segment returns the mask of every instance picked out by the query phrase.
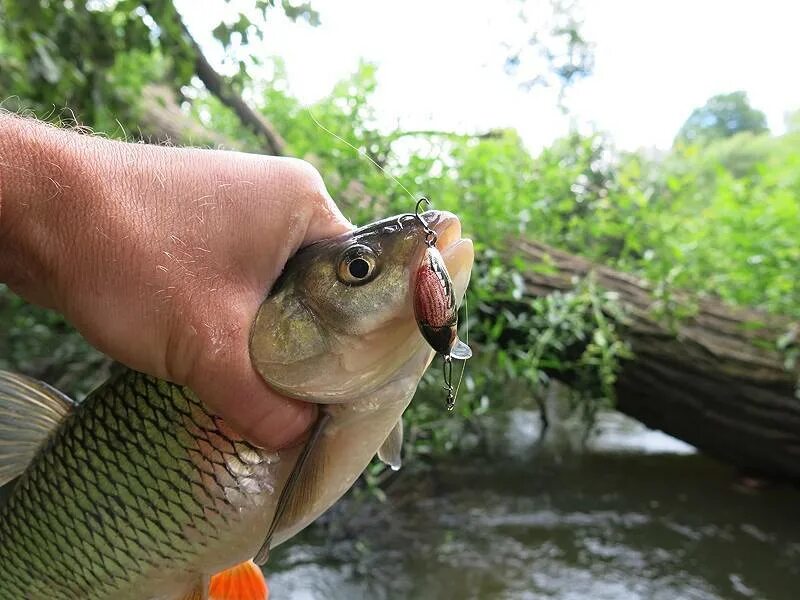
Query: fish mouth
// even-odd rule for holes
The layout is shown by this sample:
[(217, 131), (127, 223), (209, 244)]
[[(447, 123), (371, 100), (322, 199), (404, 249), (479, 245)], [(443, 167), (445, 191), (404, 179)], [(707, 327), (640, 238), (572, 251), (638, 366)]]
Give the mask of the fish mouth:
[(421, 215), (426, 224), (435, 232), (437, 237), (436, 246), (442, 256), (454, 286), (454, 291), (459, 303), (466, 290), (474, 258), (474, 250), (471, 239), (461, 237), (462, 230), (460, 222), (456, 215), (447, 211), (430, 210)]

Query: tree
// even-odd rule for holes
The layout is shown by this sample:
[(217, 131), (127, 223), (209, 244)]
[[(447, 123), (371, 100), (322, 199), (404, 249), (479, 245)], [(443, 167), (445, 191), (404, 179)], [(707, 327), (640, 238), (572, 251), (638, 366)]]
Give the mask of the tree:
[[(598, 383), (613, 386), (616, 408), (652, 428), (658, 429), (693, 445), (708, 454), (748, 472), (796, 480), (800, 479), (800, 345), (800, 325), (796, 321), (743, 308), (733, 308), (711, 298), (702, 299), (677, 289), (667, 294), (642, 280), (531, 240), (522, 240), (518, 248), (531, 264), (548, 265), (547, 271), (524, 273), (521, 300), (506, 301), (505, 310), (515, 313), (537, 307), (542, 298), (553, 298), (548, 310), (570, 301), (574, 308), (582, 306), (573, 299), (582, 282), (589, 281), (594, 300), (583, 307), (590, 314), (594, 308), (596, 329), (589, 335), (579, 331), (572, 339), (544, 342), (552, 345), (542, 355), (541, 365), (551, 377), (580, 388), (605, 371), (586, 373), (586, 363), (599, 362), (610, 350), (617, 354), (612, 376)], [(508, 324), (503, 333), (506, 347), (532, 348), (543, 343), (542, 330)], [(626, 344), (631, 353), (621, 353), (613, 348), (621, 342)], [(569, 326), (564, 320), (556, 325), (563, 331)]]
[[(477, 249), (469, 300), (470, 341), (479, 350), (467, 369), (458, 409), (465, 419), (441, 420), (440, 385), (435, 372), (423, 382), (420, 392), (432, 401), (414, 403), (407, 418), (409, 449), (418, 455), (442, 452), (473, 436), (470, 418), (491, 410), (532, 406), (553, 377), (569, 382), (574, 406), (590, 414), (615, 398), (619, 409), (737, 465), (800, 478), (800, 405), (796, 398), (800, 361), (800, 281), (795, 275), (800, 256), (800, 119), (784, 136), (765, 136), (765, 115), (751, 108), (743, 91), (716, 97), (694, 112), (681, 131), (682, 144), (667, 157), (615, 153), (604, 136), (573, 133), (533, 157), (513, 129), (473, 137), (434, 131), (381, 131), (370, 100), (377, 84), (374, 66), (365, 64), (310, 108), (326, 128), (360, 148), (413, 190), (433, 198), (437, 209), (456, 211)], [(68, 119), (114, 136), (307, 157), (323, 172), (330, 191), (353, 222), (364, 222), (413, 208), (399, 186), (353, 150), (319, 129), (301, 101), (292, 95), (279, 59), (269, 82), (248, 80), (248, 66), (262, 60), (246, 42), (262, 34), (261, 23), (274, 12), (316, 23), (316, 15), (302, 0), (258, 0), (243, 14), (235, 6), (214, 31), (236, 73), (214, 71), (170, 0), (49, 1), (0, 0), (0, 104), (7, 109), (33, 112), (58, 122), (60, 106), (69, 106)], [(0, 285), (0, 368), (24, 371), (79, 396), (107, 377), (109, 362), (90, 348), (59, 316), (25, 304)], [(552, 0), (553, 22), (530, 19), (543, 33), (523, 36), (509, 63), (518, 79), (563, 89), (591, 71), (591, 45), (580, 35), (580, 21), (562, 8), (577, 4), (571, 0)], [(714, 299), (784, 315), (773, 318), (738, 309), (731, 312)], [(615, 272), (589, 263), (573, 254), (614, 267)], [(545, 247), (536, 240), (556, 245), (570, 255)]]
[(727, 94), (716, 95), (709, 99), (704, 106), (695, 109), (681, 128), (676, 139), (676, 143), (698, 143), (730, 137), (738, 133), (747, 132), (758, 134), (769, 131), (764, 113), (751, 107), (745, 91), (737, 91)]
[[(243, 126), (260, 138), (260, 150), (269, 154), (283, 154), (283, 141), (271, 125), (242, 99), (240, 92), (249, 80), (248, 67), (259, 62), (259, 58), (249, 52), (248, 39), (263, 38), (263, 23), (272, 11), (279, 10), (291, 19), (318, 24), (318, 15), (308, 3), (296, 3), (292, 0), (257, 0), (247, 13), (229, 12), (234, 19), (223, 20), (213, 31), (215, 37), (238, 64), (238, 74), (226, 78), (214, 70), (191, 35), (171, 0), (120, 0), (100, 3), (83, 0), (67, 3), (46, 1), (0, 0), (0, 99), (6, 109), (31, 111), (48, 120), (64, 120), (60, 107), (67, 107), (67, 119), (117, 137), (141, 131), (145, 115), (160, 103), (176, 104), (174, 98), (182, 98), (184, 88), (192, 87), (195, 75), (206, 89), (237, 115)], [(188, 141), (205, 144), (218, 142), (212, 135)], [(234, 41), (242, 42), (238, 52), (234, 52)]]
[(584, 36), (584, 26), (581, 14), (581, 4), (579, 0), (551, 0), (547, 3), (520, 0), (519, 17), (526, 33), (521, 40), (508, 42), (509, 54), (506, 59), (506, 71), (518, 80), (521, 89), (530, 90), (538, 86), (558, 89), (558, 106), (563, 111), (568, 111), (564, 103), (567, 90), (580, 80), (591, 75), (594, 69), (594, 44)]

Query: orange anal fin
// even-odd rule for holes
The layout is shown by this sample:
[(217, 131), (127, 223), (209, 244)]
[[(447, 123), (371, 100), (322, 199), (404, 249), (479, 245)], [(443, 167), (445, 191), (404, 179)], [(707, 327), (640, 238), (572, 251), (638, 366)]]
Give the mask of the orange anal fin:
[(269, 600), (269, 591), (266, 581), (260, 569), (253, 561), (249, 560), (217, 574), (211, 578), (209, 592), (209, 600)]

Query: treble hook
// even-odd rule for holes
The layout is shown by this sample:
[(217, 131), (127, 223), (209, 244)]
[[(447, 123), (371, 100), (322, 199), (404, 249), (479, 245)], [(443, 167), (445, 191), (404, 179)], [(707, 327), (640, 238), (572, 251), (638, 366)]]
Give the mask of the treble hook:
[(432, 202), (425, 197), (421, 197), (417, 202), (415, 208), (415, 216), (422, 226), (425, 233), (425, 241), (428, 246), (432, 247), (437, 243), (438, 237), (435, 231), (429, 227), (421, 216), (420, 207), (424, 204), (430, 207)]
[(447, 410), (452, 411), (455, 406), (455, 397), (454, 388), (452, 384), (452, 358), (449, 354), (443, 357), (443, 368), (444, 388), (448, 393), (446, 402)]

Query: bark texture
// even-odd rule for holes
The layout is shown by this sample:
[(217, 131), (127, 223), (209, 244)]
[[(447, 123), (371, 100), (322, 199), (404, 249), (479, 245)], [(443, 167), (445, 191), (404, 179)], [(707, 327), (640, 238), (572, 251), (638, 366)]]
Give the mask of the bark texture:
[(531, 273), (526, 276), (526, 291), (533, 297), (571, 289), (576, 281), (592, 273), (599, 287), (617, 292), (629, 318), (621, 327), (622, 334), (630, 344), (635, 356), (623, 365), (616, 387), (618, 409), (648, 425), (689, 443), (710, 455), (748, 471), (767, 475), (800, 479), (800, 399), (796, 396), (800, 366), (785, 364), (785, 354), (778, 350), (777, 339), (793, 332), (797, 343), (800, 339), (800, 324), (747, 309), (735, 309), (713, 300), (698, 300), (685, 293), (671, 293), (668, 300), (672, 306), (690, 307), (689, 316), (665, 324), (663, 308), (664, 298), (656, 296), (646, 282), (538, 243), (526, 241), (519, 244), (520, 252), (533, 264), (545, 262), (553, 267), (550, 274)]

